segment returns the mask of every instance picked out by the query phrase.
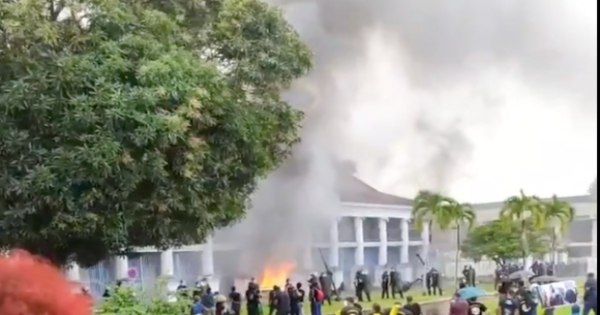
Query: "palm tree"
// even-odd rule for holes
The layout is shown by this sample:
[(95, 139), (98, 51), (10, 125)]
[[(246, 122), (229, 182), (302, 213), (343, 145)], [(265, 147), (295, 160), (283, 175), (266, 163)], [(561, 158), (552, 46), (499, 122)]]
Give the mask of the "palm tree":
[(543, 230), (545, 221), (544, 206), (542, 201), (539, 197), (532, 195), (526, 195), (521, 189), (519, 195), (511, 197), (505, 200), (503, 207), (500, 212), (500, 218), (509, 222), (517, 221), (520, 222), (521, 228), (521, 236), (523, 247), (523, 259), (524, 267), (527, 268), (526, 263), (528, 254), (527, 235), (527, 223), (530, 222), (532, 228), (536, 230)]
[(456, 229), (456, 236), (457, 246), (455, 256), (455, 280), (458, 284), (459, 264), (460, 256), (461, 234), (461, 227), (464, 226), (469, 230), (475, 225), (476, 221), (476, 214), (473, 207), (469, 204), (463, 203), (463, 204), (456, 202), (452, 202), (442, 206), (447, 210), (445, 210), (453, 220), (452, 224)]
[(457, 231), (457, 246), (455, 262), (455, 279), (458, 279), (458, 263), (460, 256), (460, 228), (465, 222), (470, 229), (474, 225), (476, 218), (475, 212), (472, 206), (468, 204), (462, 204), (451, 198), (440, 194), (427, 191), (421, 191), (414, 200), (412, 212), (412, 216), (417, 230), (422, 230), (424, 225), (434, 223), (438, 226), (440, 230), (447, 230), (455, 227)]
[(553, 261), (556, 262), (556, 257), (557, 243), (559, 236), (563, 235), (568, 228), (570, 224), (574, 219), (575, 215), (575, 210), (570, 203), (559, 200), (555, 194), (551, 200), (543, 204), (543, 209), (544, 221), (549, 222), (551, 227), (550, 235), (551, 241), (551, 250), (553, 257)]

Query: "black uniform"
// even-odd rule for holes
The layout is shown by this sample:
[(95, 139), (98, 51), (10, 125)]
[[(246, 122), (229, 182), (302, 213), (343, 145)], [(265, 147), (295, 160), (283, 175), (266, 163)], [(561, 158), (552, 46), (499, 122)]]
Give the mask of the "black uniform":
[(382, 289), (381, 295), (381, 299), (389, 299), (390, 297), (389, 291), (390, 289), (390, 276), (388, 272), (386, 271), (385, 270), (382, 274), (381, 279), (381, 291)]
[(443, 293), (441, 287), (440, 278), (440, 274), (437, 270), (433, 269), (431, 269), (426, 275), (426, 284), (428, 295), (436, 295), (436, 293), (440, 295), (440, 296), (444, 294)]
[(404, 298), (402, 287), (402, 280), (399, 273), (396, 270), (392, 269), (389, 274), (390, 282), (390, 286), (391, 290), (392, 298), (395, 299), (395, 294), (399, 292), (400, 298)]
[(259, 289), (255, 285), (249, 284), (248, 288), (246, 291), (246, 300), (247, 314), (250, 315), (259, 315), (260, 311), (260, 306), (261, 298)]
[(326, 273), (322, 273), (318, 278), (320, 286), (323, 291), (325, 298), (325, 299), (329, 305), (332, 305), (331, 299), (332, 291), (332, 286), (331, 279)]
[(362, 302), (363, 300), (363, 293), (365, 294), (368, 302), (370, 302), (371, 301), (367, 275), (360, 271), (358, 271), (355, 276), (355, 286), (356, 296), (358, 299), (358, 301)]

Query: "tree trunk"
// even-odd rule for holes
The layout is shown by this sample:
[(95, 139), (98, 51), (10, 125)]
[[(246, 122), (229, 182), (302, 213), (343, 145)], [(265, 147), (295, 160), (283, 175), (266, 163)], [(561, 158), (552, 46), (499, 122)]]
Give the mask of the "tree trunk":
[(551, 249), (552, 257), (551, 261), (552, 263), (552, 267), (553, 275), (556, 276), (555, 269), (556, 264), (557, 260), (557, 237), (555, 228), (552, 228), (551, 241)]
[(528, 268), (527, 264), (528, 252), (528, 246), (526, 230), (526, 222), (525, 220), (521, 220), (521, 226), (522, 236), (521, 234), (522, 240), (522, 248), (523, 268), (526, 269)]
[(460, 225), (457, 225), (456, 237), (457, 245), (455, 257), (455, 271), (454, 269), (455, 283), (458, 288), (458, 283), (459, 283), (458, 279), (459, 269), (460, 251)]

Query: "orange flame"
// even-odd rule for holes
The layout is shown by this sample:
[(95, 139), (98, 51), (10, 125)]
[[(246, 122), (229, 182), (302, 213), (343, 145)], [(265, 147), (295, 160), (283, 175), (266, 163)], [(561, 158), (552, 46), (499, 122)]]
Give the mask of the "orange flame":
[(267, 266), (263, 271), (260, 281), (260, 288), (264, 290), (271, 290), (275, 285), (279, 286), (283, 286), (295, 268), (295, 264), (290, 262), (286, 263), (282, 263), (277, 265)]

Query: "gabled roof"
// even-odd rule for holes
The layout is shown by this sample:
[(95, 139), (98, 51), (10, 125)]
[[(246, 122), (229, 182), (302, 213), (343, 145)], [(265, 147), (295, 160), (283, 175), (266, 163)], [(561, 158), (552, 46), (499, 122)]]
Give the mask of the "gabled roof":
[(401, 206), (412, 206), (412, 200), (410, 199), (397, 196), (381, 192), (354, 176), (355, 170), (353, 163), (344, 162), (338, 170), (338, 182), (340, 198), (342, 202), (350, 202), (370, 204), (392, 205)]

